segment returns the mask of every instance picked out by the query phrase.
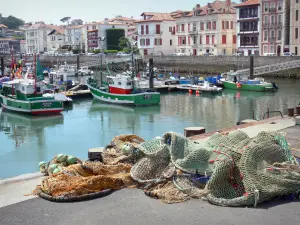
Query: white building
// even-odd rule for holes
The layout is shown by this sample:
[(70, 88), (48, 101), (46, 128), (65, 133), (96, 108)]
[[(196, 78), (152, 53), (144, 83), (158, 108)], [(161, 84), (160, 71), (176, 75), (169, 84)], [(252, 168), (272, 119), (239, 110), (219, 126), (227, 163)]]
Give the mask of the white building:
[(25, 30), (26, 46), (26, 53), (42, 53), (46, 51), (47, 51), (47, 37), (49, 33), (53, 30), (55, 26), (51, 25), (47, 25), (43, 23), (37, 23), (32, 25)]
[(61, 49), (62, 46), (65, 45), (65, 35), (64, 30), (58, 27), (57, 27), (50, 32), (47, 37), (47, 51), (56, 51), (60, 49)]
[(25, 54), (26, 52), (26, 40), (21, 40), (20, 43), (20, 52), (21, 54)]
[(175, 52), (175, 21), (173, 17), (172, 17), (170, 13), (161, 13), (145, 12), (140, 15), (144, 18), (141, 20), (136, 22), (138, 25), (138, 46), (141, 55), (147, 55), (151, 54), (158, 55), (169, 55)]
[(79, 25), (77, 26), (71, 26), (67, 27), (64, 29), (65, 39), (65, 44), (70, 46), (74, 49), (78, 48), (79, 49), (85, 49), (86, 37), (87, 30), (86, 30), (84, 25)]
[(190, 11), (180, 11), (174, 12), (174, 17), (176, 20), (176, 53), (183, 53), (187, 55), (201, 55), (206, 54), (221, 55), (231, 55), (236, 52), (236, 44), (237, 40), (236, 33), (236, 12), (230, 0), (222, 1), (217, 0), (202, 6), (198, 4)]
[(0, 55), (9, 54), (10, 54), (10, 47), (9, 43), (10, 39), (8, 38), (0, 38)]
[[(97, 22), (89, 23), (84, 25), (87, 33), (86, 35), (85, 44), (85, 51), (87, 52), (91, 50), (98, 49), (106, 50), (108, 47), (116, 49), (119, 47), (117, 46), (108, 46), (107, 41), (107, 35), (106, 33), (108, 29), (124, 29), (126, 38), (128, 35), (128, 24), (124, 23), (110, 22), (107, 18), (102, 22)], [(100, 41), (100, 38), (104, 38), (104, 41)]]

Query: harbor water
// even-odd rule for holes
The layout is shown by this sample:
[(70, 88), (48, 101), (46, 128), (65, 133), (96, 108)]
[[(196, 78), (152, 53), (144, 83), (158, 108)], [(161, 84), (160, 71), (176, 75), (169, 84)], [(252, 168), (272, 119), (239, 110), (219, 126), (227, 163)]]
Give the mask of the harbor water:
[[(224, 90), (222, 94), (218, 95), (205, 94), (199, 96), (176, 92), (167, 94), (162, 94), (160, 106), (134, 108), (105, 104), (89, 98), (75, 101), (72, 107), (63, 111), (62, 115), (47, 117), (34, 117), (16, 114), (5, 111), (1, 111), (0, 138), (0, 179), (38, 171), (38, 162), (51, 160), (53, 156), (62, 153), (76, 156), (83, 159), (87, 158), (89, 148), (106, 146), (116, 135), (134, 133), (146, 139), (150, 139), (170, 131), (183, 133), (185, 127), (194, 126), (200, 126), (205, 127), (207, 132), (235, 126), (238, 121), (251, 118), (262, 119), (265, 112), (269, 111), (280, 111), (287, 115), (287, 108), (297, 106), (300, 101), (300, 82), (293, 80), (276, 80), (280, 90), (275, 93), (265, 93)], [(280, 114), (270, 113), (270, 116), (279, 116)]]

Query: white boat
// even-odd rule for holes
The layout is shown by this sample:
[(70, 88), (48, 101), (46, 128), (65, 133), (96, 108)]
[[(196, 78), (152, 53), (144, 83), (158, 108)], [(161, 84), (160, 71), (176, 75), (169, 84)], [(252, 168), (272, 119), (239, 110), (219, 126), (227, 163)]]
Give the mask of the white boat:
[(82, 68), (81, 66), (77, 73), (79, 74), (77, 75), (83, 75), (81, 76), (89, 75), (93, 75), (94, 72), (91, 70), (89, 70), (87, 66), (83, 66)]
[(221, 87), (214, 86), (216, 85), (211, 86), (206, 80), (203, 84), (193, 85), (191, 84), (179, 85), (176, 87), (180, 90), (187, 90), (204, 92), (219, 93), (223, 90), (222, 89)]
[(71, 105), (73, 102), (73, 100), (65, 95), (66, 94), (60, 93), (54, 93), (54, 91), (51, 93), (47, 93), (43, 94), (43, 97), (48, 98), (54, 98), (56, 100), (63, 101), (64, 105)]

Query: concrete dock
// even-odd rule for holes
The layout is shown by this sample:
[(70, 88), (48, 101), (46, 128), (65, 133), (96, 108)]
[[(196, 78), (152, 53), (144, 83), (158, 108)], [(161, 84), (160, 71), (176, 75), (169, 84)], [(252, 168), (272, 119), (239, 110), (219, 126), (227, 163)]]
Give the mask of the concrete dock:
[[(194, 199), (184, 203), (169, 205), (163, 203), (158, 200), (152, 199), (144, 195), (142, 190), (134, 189), (124, 189), (116, 192), (106, 197), (85, 202), (69, 203), (52, 203), (28, 194), (39, 184), (43, 178), (39, 173), (31, 175), (27, 175), (0, 181), (0, 212), (1, 224), (7, 225), (12, 224), (29, 224), (31, 225), (40, 224), (126, 224), (151, 225), (155, 224), (162, 225), (167, 223), (176, 225), (189, 224), (207, 224), (211, 225), (216, 224), (223, 225), (242, 224), (247, 225), (254, 224), (273, 225), (280, 224), (291, 225), (298, 224), (300, 216), (299, 205), (299, 200), (292, 201), (284, 200), (280, 200), (272, 201), (261, 204), (256, 208), (240, 207), (242, 208), (219, 207), (202, 200), (198, 200)], [(295, 126), (295, 119), (288, 117), (280, 118), (276, 117), (271, 119), (244, 124), (230, 129), (225, 129), (221, 132), (229, 132), (236, 129), (240, 129), (247, 133), (250, 137), (255, 137), (260, 131), (281, 131), (286, 133), (286, 137), (292, 149), (294, 154), (300, 153), (300, 126)], [(192, 140), (204, 141), (213, 133), (207, 133), (189, 138)]]

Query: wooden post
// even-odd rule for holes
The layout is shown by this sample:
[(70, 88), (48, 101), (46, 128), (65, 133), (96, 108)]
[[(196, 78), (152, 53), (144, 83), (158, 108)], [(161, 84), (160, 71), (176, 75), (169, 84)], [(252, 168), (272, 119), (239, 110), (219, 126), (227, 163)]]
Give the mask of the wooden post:
[(153, 58), (149, 58), (149, 87), (150, 89), (153, 88), (154, 84), (153, 83), (153, 78), (154, 74), (153, 67)]
[(294, 115), (295, 108), (288, 108), (288, 115), (289, 117), (293, 117)]
[(270, 116), (270, 111), (268, 107), (267, 109), (267, 118), (271, 117)]
[(297, 106), (296, 109), (296, 114), (299, 115), (300, 115), (300, 106)]
[(254, 65), (254, 58), (251, 54), (250, 59), (250, 79), (254, 79), (254, 75), (253, 77), (254, 73), (253, 74), (254, 67), (253, 69)]
[(184, 129), (184, 136), (186, 137), (190, 137), (196, 135), (204, 134), (205, 132), (205, 128), (203, 127), (188, 127)]
[(77, 72), (80, 68), (80, 58), (78, 57), (80, 57), (78, 53), (77, 58)]
[(4, 65), (4, 57), (1, 57), (1, 73), (3, 77), (4, 75), (5, 68)]

